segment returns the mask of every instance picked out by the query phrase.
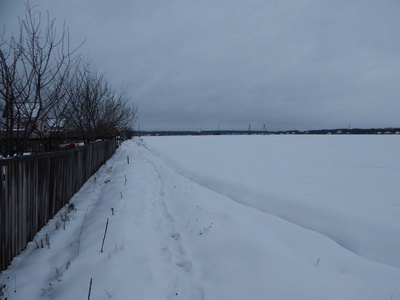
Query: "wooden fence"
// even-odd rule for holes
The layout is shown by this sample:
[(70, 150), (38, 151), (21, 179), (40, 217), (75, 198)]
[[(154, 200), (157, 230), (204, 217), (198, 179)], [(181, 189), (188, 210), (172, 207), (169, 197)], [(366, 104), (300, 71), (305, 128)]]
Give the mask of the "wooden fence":
[(22, 251), (35, 235), (70, 199), (95, 172), (114, 154), (117, 147), (117, 141), (113, 141), (92, 143), (85, 146), (56, 153), (22, 157), (18, 158), (0, 160), (0, 267), (0, 271), (6, 269), (12, 259)]

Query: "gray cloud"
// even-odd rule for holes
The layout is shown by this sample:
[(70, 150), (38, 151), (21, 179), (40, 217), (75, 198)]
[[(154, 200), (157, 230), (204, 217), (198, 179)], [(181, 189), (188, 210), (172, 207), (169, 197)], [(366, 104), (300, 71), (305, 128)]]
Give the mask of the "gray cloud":
[[(354, 126), (361, 127), (399, 126), (400, 102), (397, 98), (400, 91), (399, 79), (400, 27), (400, 3), (396, 1), (337, 1), (319, 0), (241, 1), (145, 0), (87, 1), (35, 0), (41, 10), (47, 10), (60, 21), (66, 19), (75, 44), (88, 37), (80, 52), (88, 55), (99, 71), (104, 71), (115, 87), (129, 85), (140, 110), (141, 129), (214, 129), (219, 126), (224, 129), (244, 129), (252, 122), (252, 128), (261, 128), (264, 122), (269, 129), (307, 129)], [(24, 11), (17, 6), (23, 1), (17, 0), (11, 14)]]

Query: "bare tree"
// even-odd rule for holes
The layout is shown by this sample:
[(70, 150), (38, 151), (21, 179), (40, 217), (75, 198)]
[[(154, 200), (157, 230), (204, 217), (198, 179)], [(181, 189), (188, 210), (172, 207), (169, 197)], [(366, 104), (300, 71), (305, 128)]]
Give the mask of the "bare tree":
[(130, 103), (130, 98), (126, 90), (122, 91), (118, 93), (113, 90), (103, 74), (99, 74), (87, 64), (81, 68), (75, 77), (74, 85), (69, 94), (70, 96), (66, 120), (67, 127), (69, 131), (78, 133), (83, 138), (85, 142), (89, 142), (99, 138), (107, 138), (114, 137), (117, 131), (132, 129), (137, 118), (137, 106)]
[(69, 43), (69, 34), (64, 22), (60, 35), (56, 32), (55, 19), (51, 20), (48, 14), (44, 26), (41, 13), (30, 6), (28, 1), (25, 5), (25, 18), (19, 21), (20, 29), (18, 38), (12, 37), (6, 42), (4, 31), (0, 41), (0, 64), (1, 68), (0, 79), (0, 98), (2, 113), (2, 124), (4, 134), (8, 141), (16, 140), (7, 149), (7, 155), (11, 156), (15, 153), (20, 153), (24, 151), (23, 147), (25, 140), (33, 136), (42, 137), (46, 135), (53, 126), (59, 126), (60, 121), (47, 122), (52, 119), (60, 118), (68, 100), (67, 91), (69, 87), (71, 70), (79, 63), (79, 56), (75, 54), (79, 46), (71, 51)]
[[(13, 137), (14, 129), (18, 119), (16, 111), (17, 109), (16, 105), (21, 96), (18, 86), (20, 85), (19, 75), (17, 71), (18, 66), (17, 66), (21, 56), (21, 52), (19, 52), (14, 38), (12, 38), (8, 44), (4, 39), (4, 30), (0, 42), (0, 120), (1, 138), (4, 140), (11, 141)], [(12, 154), (14, 148), (11, 142), (7, 143), (3, 142), (2, 154), (5, 155)]]
[(128, 131), (132, 130), (136, 122), (138, 116), (138, 112), (137, 105), (130, 103), (131, 99), (130, 95), (128, 94), (127, 90), (123, 90), (119, 92), (112, 92), (111, 94), (102, 105), (100, 117), (99, 128), (103, 135), (111, 135), (116, 129), (120, 132), (124, 131)]
[(109, 90), (106, 82), (103, 76), (99, 76), (94, 72), (89, 69), (89, 65), (85, 64), (75, 75), (73, 87), (69, 92), (69, 104), (66, 116), (66, 127), (68, 131), (75, 132), (80, 135), (81, 135), (85, 142), (92, 141), (95, 137), (95, 128), (97, 127), (97, 123), (99, 119), (100, 107)]

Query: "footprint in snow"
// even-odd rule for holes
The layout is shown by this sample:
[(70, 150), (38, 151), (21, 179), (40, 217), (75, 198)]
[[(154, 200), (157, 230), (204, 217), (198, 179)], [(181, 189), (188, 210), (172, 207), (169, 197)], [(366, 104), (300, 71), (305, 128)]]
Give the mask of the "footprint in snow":
[(178, 260), (176, 263), (177, 266), (183, 269), (187, 272), (189, 272), (190, 271), (192, 267), (192, 263), (190, 261), (182, 260)]
[(179, 240), (180, 238), (180, 234), (178, 233), (174, 233), (169, 236), (175, 240)]

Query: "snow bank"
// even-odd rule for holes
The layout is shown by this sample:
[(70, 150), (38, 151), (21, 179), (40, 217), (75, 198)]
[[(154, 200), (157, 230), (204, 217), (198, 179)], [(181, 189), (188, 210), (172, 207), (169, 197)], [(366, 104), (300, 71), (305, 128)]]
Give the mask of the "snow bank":
[(400, 235), (400, 228), (398, 218), (400, 214), (400, 205), (398, 199), (398, 180), (400, 176), (400, 162), (398, 155), (400, 140), (395, 136), (355, 136), (225, 136), (146, 138), (146, 143), (154, 153), (164, 158), (176, 171), (200, 184), (243, 204), (274, 215), (314, 231), (324, 234), (345, 248), (368, 259), (400, 268), (400, 239), (392, 238)]

